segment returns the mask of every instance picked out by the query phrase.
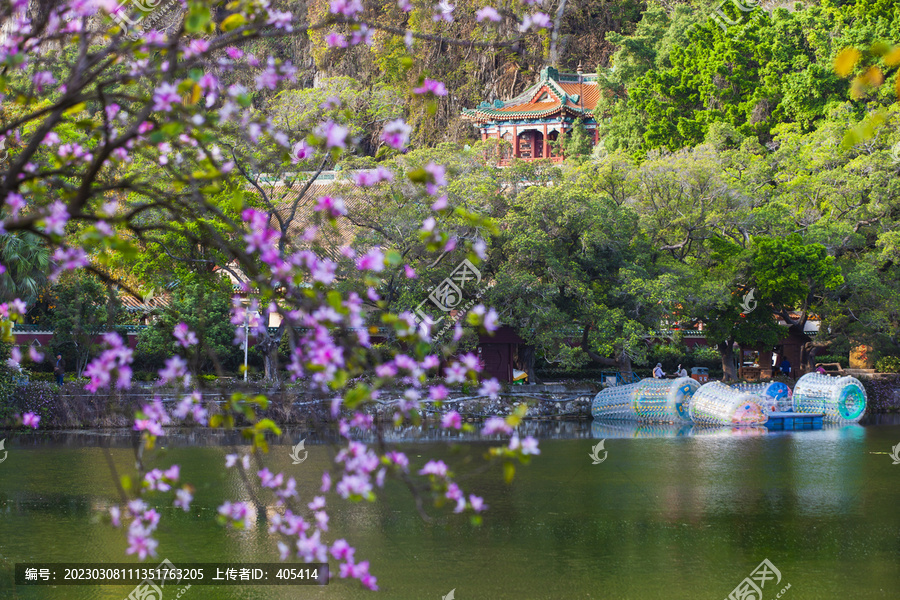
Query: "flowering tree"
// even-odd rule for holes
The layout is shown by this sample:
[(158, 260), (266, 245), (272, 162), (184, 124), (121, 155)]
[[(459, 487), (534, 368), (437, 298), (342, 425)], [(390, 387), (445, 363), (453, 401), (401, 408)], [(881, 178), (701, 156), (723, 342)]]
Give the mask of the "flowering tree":
[[(372, 429), (372, 419), (361, 410), (387, 386), (399, 386), (402, 399), (395, 407), (395, 422), (416, 419), (421, 401), (446, 399), (447, 385), (478, 381), (480, 366), (475, 355), (452, 358), (452, 350), (432, 344), (430, 327), (409, 314), (364, 310), (364, 301), (378, 308), (382, 274), (400, 264), (400, 255), (373, 245), (363, 251), (343, 250), (359, 289), (337, 292), (336, 280), (350, 276), (319, 249), (321, 232), (346, 217), (341, 198), (319, 197), (314, 219), (295, 232), (296, 205), (277, 205), (269, 195), (248, 195), (248, 178), (263, 156), (290, 165), (312, 164), (318, 172), (354, 147), (348, 125), (333, 116), (303, 131), (283, 131), (253, 105), (255, 95), (291, 83), (298, 73), (291, 63), (247, 50), (255, 42), (320, 31), (334, 49), (369, 43), (375, 30), (402, 37), (410, 49), (417, 39), (478, 46), (511, 46), (522, 33), (550, 26), (549, 16), (530, 7), (541, 0), (526, 0), (521, 7), (481, 8), (477, 20), (520, 22), (513, 39), (477, 42), (441, 38), (441, 28), (416, 33), (370, 22), (361, 0), (332, 0), (323, 20), (309, 24), (263, 0), (236, 0), (221, 7), (217, 2), (185, 1), (183, 17), (168, 32), (133, 27), (140, 19), (113, 0), (71, 0), (29, 9), (27, 0), (13, 0), (0, 7), (5, 32), (0, 43), (0, 93), (5, 104), (0, 134), (9, 153), (1, 178), (2, 232), (31, 232), (52, 247), (52, 281), (68, 270), (84, 269), (137, 295), (115, 267), (140, 251), (171, 252), (161, 240), (211, 248), (221, 267), (239, 270), (243, 286), (257, 295), (252, 307), (235, 300), (231, 313), (236, 345), (243, 342), (246, 322), (265, 337), (270, 313), (279, 315), (290, 349), (289, 375), (331, 398), (332, 414), (346, 444), (322, 478), (318, 496), (303, 505), (294, 479), (264, 468), (267, 434), (280, 434), (277, 424), (256, 414), (269, 403), (266, 397), (235, 394), (221, 412), (208, 414), (202, 394), (194, 390), (188, 362), (174, 354), (160, 372), (161, 383), (184, 389), (176, 409), (168, 411), (159, 398), (141, 408), (133, 423), (147, 449), (176, 420), (218, 427), (241, 426), (252, 443), (251, 454), (230, 455), (226, 466), (239, 470), (256, 503), (271, 501), (282, 509), (269, 525), (282, 536), (278, 546), (282, 559), (339, 562), (339, 574), (376, 590), (376, 580), (347, 540), (328, 540), (328, 502), (374, 500), (387, 477), (398, 477), (414, 491), (475, 519), (486, 507), (479, 496), (462, 491), (445, 463), (431, 460), (417, 472), (403, 453), (354, 441), (353, 431)], [(155, 530), (161, 518), (153, 503), (169, 502), (189, 512), (193, 488), (181, 479), (178, 465), (161, 470), (139, 460), (137, 477), (117, 478), (122, 502), (109, 512), (113, 526), (126, 526), (130, 553), (143, 559), (156, 554)], [(104, 351), (86, 367), (89, 391), (130, 388), (132, 352), (117, 333), (103, 335)], [(442, 190), (447, 184), (443, 166), (433, 163), (391, 176), (409, 178), (417, 195), (438, 217), (451, 211)], [(488, 420), (482, 433), (511, 438), (491, 453), (508, 466), (539, 452), (533, 439), (519, 440), (513, 429), (522, 414)], [(371, 349), (370, 327), (380, 321), (405, 348), (380, 361)], [(431, 218), (421, 225), (420, 237), (428, 250), (435, 253), (458, 243)], [(411, 130), (399, 117), (384, 124), (382, 141), (391, 153), (405, 151)], [(227, 502), (219, 508), (219, 520), (227, 527), (244, 528), (252, 506), (245, 502)], [(442, 82), (422, 77), (410, 90), (432, 108), (449, 92)], [(496, 314), (477, 306), (468, 317), (469, 324), (489, 330), (496, 327)], [(0, 306), (7, 338), (11, 321), (25, 314), (25, 304), (15, 299)], [(180, 322), (171, 334), (184, 351), (199, 343), (196, 334)], [(454, 5), (444, 1), (434, 6), (433, 24), (452, 23)], [(454, 213), (474, 228), (488, 226), (483, 218), (457, 205)], [(462, 429), (461, 417), (451, 410), (441, 420), (444, 428)], [(495, 396), (500, 388), (496, 381), (485, 381), (481, 392)], [(34, 414), (20, 416), (23, 425), (37, 427)], [(410, 10), (412, 2), (399, 0), (400, 10)], [(366, 384), (354, 379), (375, 374)]]

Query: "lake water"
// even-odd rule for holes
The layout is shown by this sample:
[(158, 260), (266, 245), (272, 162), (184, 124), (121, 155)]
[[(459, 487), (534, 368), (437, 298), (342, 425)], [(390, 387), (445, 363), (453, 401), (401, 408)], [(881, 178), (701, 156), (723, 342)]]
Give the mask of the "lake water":
[[(192, 587), (181, 595), (182, 600), (295, 599), (351, 600), (361, 598), (439, 600), (455, 589), (456, 600), (627, 599), (723, 599), (766, 558), (781, 572), (781, 582), (767, 581), (762, 600), (773, 600), (787, 584), (786, 600), (900, 598), (900, 469), (888, 454), (900, 440), (898, 419), (883, 418), (876, 424), (790, 433), (755, 433), (579, 423), (529, 424), (541, 441), (541, 455), (519, 471), (512, 485), (503, 484), (499, 467), (485, 472), (472, 472), (488, 445), (476, 439), (453, 443), (440, 433), (409, 430), (389, 432), (419, 466), (428, 457), (441, 457), (459, 473), (472, 473), (460, 481), (465, 490), (482, 494), (490, 507), (480, 528), (454, 517), (427, 524), (415, 513), (409, 493), (397, 483), (389, 483), (376, 504), (357, 505), (331, 499), (331, 539), (345, 537), (357, 546), (357, 560), (369, 560), (382, 592), (367, 592), (354, 582), (336, 580), (324, 587)], [(123, 600), (135, 586), (17, 587), (11, 583), (16, 562), (130, 562), (123, 532), (92, 522), (116, 497), (104, 445), (120, 473), (133, 472), (134, 456), (128, 433), (1, 433), (9, 456), (0, 465), (0, 599)], [(241, 439), (203, 430), (171, 434), (158, 451), (160, 465), (182, 464), (182, 479), (198, 486), (192, 514), (165, 508), (159, 532), (159, 557), (174, 562), (277, 562), (277, 555), (262, 514), (248, 532), (225, 531), (214, 521), (216, 507), (228, 499), (246, 499), (234, 471), (224, 469), (224, 457)], [(293, 430), (272, 446), (268, 466), (294, 476), (307, 502), (337, 447), (307, 431)], [(309, 458), (301, 465), (291, 465), (289, 446), (305, 436)], [(595, 466), (588, 454), (599, 439), (605, 439), (606, 460)]]

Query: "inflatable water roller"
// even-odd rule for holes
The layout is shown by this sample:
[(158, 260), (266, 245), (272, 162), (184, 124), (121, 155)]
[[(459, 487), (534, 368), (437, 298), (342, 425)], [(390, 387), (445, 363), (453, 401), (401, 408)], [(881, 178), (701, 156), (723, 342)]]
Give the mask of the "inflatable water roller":
[(692, 421), (697, 424), (706, 425), (756, 426), (765, 424), (768, 420), (767, 399), (761, 396), (738, 390), (719, 382), (712, 382), (702, 385), (693, 396), (690, 405), (689, 411)]
[(769, 399), (767, 409), (771, 412), (788, 412), (792, 410), (792, 402), (791, 400), (792, 392), (789, 386), (780, 382), (769, 382), (767, 383), (748, 383), (734, 384), (732, 387), (736, 390)]
[(824, 413), (824, 422), (841, 423), (855, 423), (859, 421), (865, 412), (867, 401), (867, 395), (861, 382), (852, 376), (834, 377), (817, 373), (808, 373), (799, 378), (794, 388), (793, 395), (793, 411), (799, 413)]
[(591, 414), (594, 419), (607, 419), (634, 420), (648, 422), (677, 422), (690, 420), (689, 407), (692, 397), (701, 385), (687, 376), (675, 379), (646, 379), (636, 383), (606, 388), (597, 394), (592, 403)]

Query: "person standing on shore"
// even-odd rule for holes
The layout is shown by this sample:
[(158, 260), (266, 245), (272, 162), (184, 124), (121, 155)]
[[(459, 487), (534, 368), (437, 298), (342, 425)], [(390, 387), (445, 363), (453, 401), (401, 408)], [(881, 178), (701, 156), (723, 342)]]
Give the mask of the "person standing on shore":
[(65, 366), (65, 362), (61, 354), (57, 354), (57, 358), (56, 363), (54, 369), (54, 374), (56, 375), (56, 379), (57, 385), (63, 385), (64, 379)]

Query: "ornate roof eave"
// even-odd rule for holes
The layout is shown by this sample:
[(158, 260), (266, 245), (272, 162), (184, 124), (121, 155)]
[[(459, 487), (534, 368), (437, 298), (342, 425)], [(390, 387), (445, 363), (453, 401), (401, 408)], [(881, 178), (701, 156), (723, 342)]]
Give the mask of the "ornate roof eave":
[(568, 106), (558, 106), (542, 111), (525, 111), (521, 112), (499, 111), (493, 111), (487, 112), (480, 109), (467, 109), (463, 111), (463, 117), (478, 123), (483, 123), (493, 121), (501, 121), (518, 120), (528, 118), (544, 118), (563, 111), (578, 116), (592, 115), (592, 110)]

